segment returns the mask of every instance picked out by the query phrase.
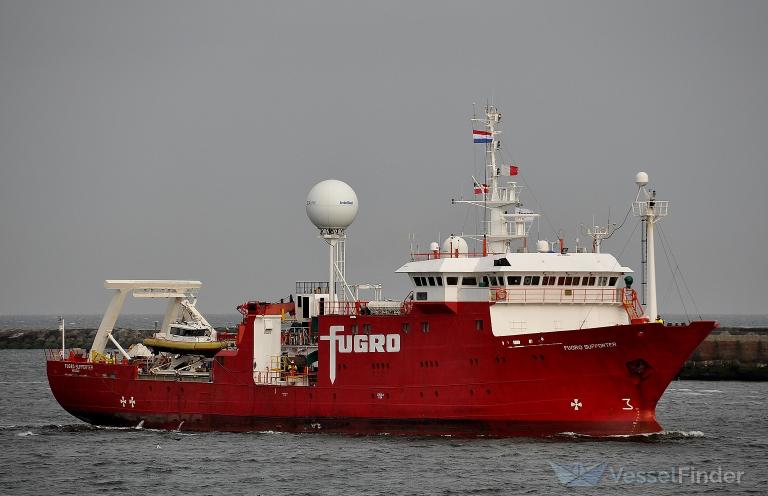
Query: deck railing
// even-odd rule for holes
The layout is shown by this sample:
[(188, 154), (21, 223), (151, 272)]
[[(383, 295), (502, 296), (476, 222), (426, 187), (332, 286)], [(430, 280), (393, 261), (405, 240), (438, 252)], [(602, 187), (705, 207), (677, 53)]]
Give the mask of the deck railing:
[(63, 357), (67, 357), (68, 350), (64, 350), (64, 354), (62, 354), (62, 349), (44, 349), (46, 361), (62, 361)]
[(582, 303), (605, 304), (622, 304), (621, 291), (616, 288), (574, 288), (570, 289), (556, 288), (515, 288), (494, 287), (490, 289), (490, 301), (504, 303)]
[(394, 305), (383, 305), (379, 303), (375, 305), (369, 305), (369, 301), (352, 301), (348, 302), (339, 301), (335, 302), (317, 302), (317, 313), (327, 315), (342, 315), (349, 316), (372, 315), (403, 315), (409, 313), (410, 309), (409, 305), (405, 303), (394, 303)]
[(332, 302), (325, 301), (321, 302), (318, 302), (318, 314), (335, 315), (361, 315), (367, 313), (367, 301), (336, 301)]
[(296, 284), (295, 294), (312, 294), (316, 293), (323, 294), (327, 294), (329, 289), (329, 281), (297, 281)]
[(411, 253), (411, 261), (421, 261), (437, 259), (454, 258), (475, 258), (493, 255), (505, 255), (506, 253), (499, 252), (497, 253), (489, 251), (485, 253), (481, 252), (460, 252), (457, 250), (452, 253), (450, 252), (441, 252), (437, 251), (429, 252)]

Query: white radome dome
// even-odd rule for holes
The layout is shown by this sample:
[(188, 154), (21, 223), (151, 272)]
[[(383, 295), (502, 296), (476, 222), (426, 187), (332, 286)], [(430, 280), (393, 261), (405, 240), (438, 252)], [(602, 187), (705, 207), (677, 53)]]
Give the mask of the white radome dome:
[(648, 181), (649, 181), (649, 177), (647, 173), (641, 171), (636, 174), (636, 178), (635, 180), (636, 184), (640, 187), (647, 185)]
[(456, 250), (458, 249), (459, 256), (466, 256), (468, 253), (468, 245), (466, 241), (461, 237), (452, 235), (443, 242), (441, 251), (442, 253), (451, 254), (448, 256), (455, 256)]
[(323, 229), (344, 229), (350, 226), (358, 213), (358, 198), (353, 189), (345, 182), (331, 179), (319, 182), (309, 191), (306, 201), (306, 212), (311, 222), (317, 227)]

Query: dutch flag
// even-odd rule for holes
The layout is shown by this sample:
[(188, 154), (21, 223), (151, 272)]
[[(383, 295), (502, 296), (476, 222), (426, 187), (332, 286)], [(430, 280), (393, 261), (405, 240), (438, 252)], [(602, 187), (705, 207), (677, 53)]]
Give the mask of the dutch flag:
[(473, 139), (474, 143), (491, 143), (493, 139), (491, 133), (491, 132), (479, 130), (473, 130)]

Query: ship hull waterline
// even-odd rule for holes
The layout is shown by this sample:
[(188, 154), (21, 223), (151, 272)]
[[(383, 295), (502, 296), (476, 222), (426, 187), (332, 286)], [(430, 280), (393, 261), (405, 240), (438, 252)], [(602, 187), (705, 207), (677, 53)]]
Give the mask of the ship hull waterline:
[[(241, 335), (237, 349), (218, 354), (210, 378), (204, 381), (141, 375), (133, 364), (84, 363), (56, 360), (46, 362), (51, 391), (63, 408), (79, 419), (94, 425), (200, 431), (270, 431), (363, 434), (484, 436), (543, 436), (564, 432), (598, 436), (652, 433), (662, 429), (655, 416), (656, 403), (694, 349), (718, 325), (714, 322), (695, 322), (682, 326), (668, 326), (653, 323), (509, 336), (474, 332), (458, 346), (456, 339), (443, 339), (439, 345), (422, 333), (403, 334), (399, 353), (338, 353), (334, 382), (328, 368), (330, 341), (320, 341), (317, 383), (312, 386), (254, 383), (248, 348), (253, 346), (247, 331)], [(321, 340), (331, 325), (350, 323), (347, 316), (326, 316), (321, 326)], [(392, 318), (372, 316), (367, 320), (380, 323)], [(469, 332), (456, 326), (454, 333)]]

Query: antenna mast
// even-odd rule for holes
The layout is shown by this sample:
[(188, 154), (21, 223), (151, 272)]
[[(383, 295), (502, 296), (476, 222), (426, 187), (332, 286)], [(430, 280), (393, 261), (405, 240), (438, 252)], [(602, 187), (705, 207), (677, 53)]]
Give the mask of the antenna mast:
[(496, 154), (501, 148), (501, 141), (497, 138), (502, 132), (496, 128), (501, 121), (502, 115), (494, 105), (486, 105), (484, 118), (472, 117), (472, 122), (481, 124), (484, 129), (480, 131), (474, 131), (475, 143), (485, 143), (486, 147), (485, 183), (479, 184), (475, 179), (475, 193), (483, 195), (482, 200), (455, 200), (454, 203), (463, 203), (475, 205), (485, 209), (485, 220), (480, 238), (487, 244), (487, 254), (498, 254), (511, 252), (511, 240), (524, 239), (524, 250), (531, 223), (539, 214), (521, 209), (522, 204), (519, 198), (520, 188), (515, 181), (508, 181), (506, 186), (500, 186), (500, 179), (502, 175), (502, 168), (498, 163)]
[(648, 180), (648, 174), (640, 171), (636, 176), (636, 183), (638, 187), (638, 192), (635, 200), (632, 205), (633, 215), (644, 220), (645, 225), (647, 260), (647, 301), (648, 307), (647, 314), (652, 319), (656, 319), (658, 313), (656, 287), (654, 238), (654, 225), (668, 215), (668, 201), (662, 201), (656, 200), (656, 190), (649, 191), (646, 187)]
[(582, 225), (582, 233), (592, 238), (592, 253), (600, 253), (601, 245), (602, 240), (608, 238), (615, 230), (616, 223), (610, 223), (604, 227), (597, 225), (595, 220), (593, 218), (593, 225), (589, 227)]
[[(315, 185), (308, 194), (306, 202), (307, 214), (310, 220), (320, 231), (320, 238), (324, 239), (329, 245), (329, 264), (328, 298), (331, 305), (337, 301), (347, 302), (347, 297), (354, 299), (352, 291), (346, 279), (345, 255), (346, 229), (353, 223), (358, 211), (358, 203), (357, 196), (352, 188), (346, 183), (336, 180), (325, 180)], [(341, 294), (337, 296), (336, 287), (337, 283), (341, 289)]]

